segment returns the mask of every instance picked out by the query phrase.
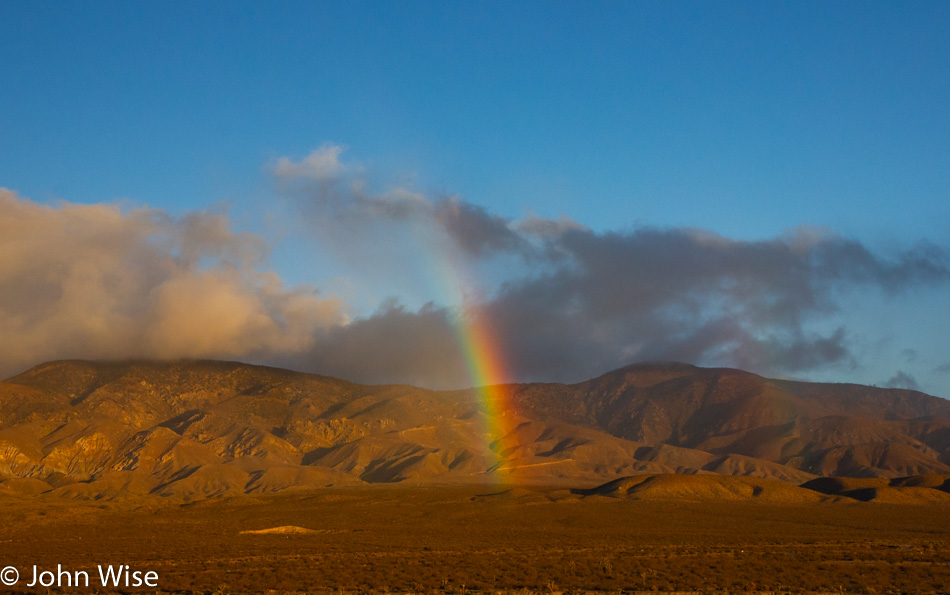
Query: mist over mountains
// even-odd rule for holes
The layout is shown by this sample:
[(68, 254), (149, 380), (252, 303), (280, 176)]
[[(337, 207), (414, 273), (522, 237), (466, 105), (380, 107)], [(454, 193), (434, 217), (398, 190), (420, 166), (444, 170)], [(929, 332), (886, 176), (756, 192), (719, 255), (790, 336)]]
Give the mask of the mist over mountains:
[(799, 485), (817, 476), (894, 477), (950, 473), (950, 402), (915, 391), (844, 384), (819, 384), (773, 380), (733, 369), (708, 369), (673, 363), (632, 365), (579, 384), (514, 384), (501, 387), (510, 431), (504, 436), (494, 434), (476, 390), (434, 391), (403, 385), (362, 385), (327, 377), (232, 362), (202, 361), (120, 362), (62, 361), (43, 364), (0, 383), (0, 492), (11, 495), (95, 500), (158, 497), (189, 501), (210, 497), (368, 483), (451, 484), (462, 483), (594, 485), (626, 476), (659, 473), (740, 475), (777, 479)]

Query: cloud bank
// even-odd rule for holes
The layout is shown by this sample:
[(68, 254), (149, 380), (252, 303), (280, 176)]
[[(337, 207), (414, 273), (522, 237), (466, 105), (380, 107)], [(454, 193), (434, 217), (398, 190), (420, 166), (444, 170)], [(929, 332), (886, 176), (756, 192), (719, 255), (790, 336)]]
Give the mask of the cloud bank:
[[(315, 227), (345, 229), (345, 234), (322, 236), (339, 250), (372, 243), (382, 229), (391, 238), (410, 228), (415, 239), (444, 254), (453, 267), (474, 269), (501, 256), (516, 257), (523, 266), (513, 268), (477, 305), (482, 318), (490, 321), (513, 380), (579, 380), (636, 361), (668, 360), (737, 367), (765, 374), (804, 376), (827, 367), (853, 367), (859, 364), (848, 328), (833, 324), (851, 294), (873, 290), (890, 297), (947, 286), (950, 276), (950, 259), (944, 249), (926, 244), (889, 256), (876, 255), (864, 245), (824, 229), (801, 226), (773, 239), (740, 242), (704, 230), (643, 227), (621, 232), (595, 232), (568, 218), (509, 220), (456, 197), (429, 198), (404, 187), (369, 193), (362, 168), (339, 162), (341, 151), (326, 145), (301, 162), (335, 160), (332, 177), (321, 177), (318, 184), (288, 174), (294, 167), (274, 170), (281, 183), (296, 182), (293, 193)], [(354, 326), (321, 336), (305, 359), (317, 368), (374, 381), (415, 381), (422, 377), (437, 385), (464, 385), (467, 380), (456, 349), (450, 349), (460, 314), (455, 304), (429, 305), (415, 314), (395, 304), (361, 320)], [(415, 267), (418, 263), (408, 259), (391, 266)], [(379, 254), (369, 250), (366, 265)], [(361, 354), (345, 362), (345, 353)]]
[(56, 206), (43, 206), (0, 188), (0, 337), (0, 374), (6, 376), (46, 360), (68, 358), (188, 357), (244, 358), (293, 353), (312, 348), (317, 330), (346, 322), (341, 304), (305, 288), (285, 289), (275, 273), (260, 273), (253, 268), (266, 256), (266, 248), (257, 236), (233, 232), (225, 215), (197, 211), (177, 219), (159, 210), (138, 208), (124, 213), (117, 206), (62, 203)]
[[(235, 358), (374, 383), (404, 383), (443, 388), (468, 386), (471, 382), (459, 344), (459, 327), (473, 308), (492, 328), (500, 358), (507, 363), (510, 381), (578, 381), (636, 361), (670, 360), (742, 368), (762, 374), (808, 377), (823, 370), (860, 367), (863, 356), (841, 315), (851, 296), (870, 292), (895, 300), (916, 292), (943, 291), (950, 285), (950, 258), (944, 248), (926, 244), (890, 254), (877, 254), (861, 243), (826, 230), (802, 226), (774, 238), (743, 242), (700, 229), (639, 227), (622, 231), (596, 232), (567, 217), (510, 219), (455, 196), (429, 196), (405, 185), (374, 190), (365, 168), (342, 161), (343, 148), (327, 144), (302, 159), (280, 158), (268, 167), (278, 190), (294, 205), (304, 233), (315, 238), (314, 254), (343, 261), (353, 278), (418, 279), (421, 273), (420, 254), (450, 272), (457, 287), (417, 309), (404, 306), (397, 290), (371, 314), (307, 288), (286, 288), (277, 273), (263, 271), (269, 248), (260, 236), (234, 232), (226, 215), (196, 211), (178, 219), (154, 208), (123, 211), (111, 205), (41, 205), (0, 190), (0, 334), (0, 372), (8, 375), (45, 360), (60, 358), (195, 357)], [(896, 373), (887, 384), (912, 387), (918, 382), (910, 371)]]

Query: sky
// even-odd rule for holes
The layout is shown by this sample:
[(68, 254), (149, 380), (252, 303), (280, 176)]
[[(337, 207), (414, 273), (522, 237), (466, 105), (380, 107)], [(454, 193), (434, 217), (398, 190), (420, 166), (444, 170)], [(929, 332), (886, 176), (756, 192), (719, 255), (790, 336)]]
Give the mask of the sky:
[(950, 398), (950, 109), (950, 7), (946, 3), (788, 2), (349, 2), (0, 2), (0, 377), (58, 358), (212, 357), (278, 365), (365, 382), (402, 382), (446, 389), (473, 383), (464, 330), (479, 325), (491, 330), (493, 357), (504, 364), (495, 381), (581, 381), (633, 362), (667, 360), (743, 368), (766, 376), (911, 388)]

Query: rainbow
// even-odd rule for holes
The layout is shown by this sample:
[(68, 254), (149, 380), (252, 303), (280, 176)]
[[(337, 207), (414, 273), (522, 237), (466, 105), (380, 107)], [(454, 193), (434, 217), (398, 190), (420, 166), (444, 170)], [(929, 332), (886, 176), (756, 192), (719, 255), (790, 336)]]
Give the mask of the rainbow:
[[(511, 482), (511, 469), (504, 467), (505, 438), (514, 430), (515, 422), (509, 402), (509, 394), (504, 385), (513, 380), (505, 365), (504, 348), (495, 333), (493, 324), (483, 306), (484, 300), (473, 297), (465, 292), (465, 288), (473, 285), (465, 282), (463, 260), (449, 249), (441, 251), (441, 258), (436, 257), (436, 269), (443, 273), (439, 276), (445, 293), (451, 297), (450, 303), (462, 304), (452, 320), (457, 341), (467, 369), (470, 385), (474, 392), (485, 420), (484, 434), (489, 453), (486, 467), (496, 481)], [(499, 469), (505, 471), (504, 477), (498, 474)]]
[(456, 332), (473, 387), (486, 420), (486, 434), (490, 437), (490, 448), (492, 460), (488, 460), (488, 469), (497, 471), (502, 465), (502, 459), (505, 448), (505, 438), (515, 428), (508, 401), (508, 392), (503, 385), (511, 379), (504, 365), (503, 352), (500, 343), (494, 333), (491, 322), (482, 308), (476, 305), (468, 304), (456, 321)]

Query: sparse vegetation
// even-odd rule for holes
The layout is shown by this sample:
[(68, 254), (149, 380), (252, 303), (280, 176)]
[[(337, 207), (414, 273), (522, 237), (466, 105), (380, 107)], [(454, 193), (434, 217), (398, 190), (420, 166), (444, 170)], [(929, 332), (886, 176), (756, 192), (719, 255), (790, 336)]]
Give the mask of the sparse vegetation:
[[(950, 592), (950, 506), (905, 506), (869, 503), (753, 504), (738, 502), (649, 501), (598, 497), (581, 500), (485, 499), (481, 488), (403, 488), (342, 489), (131, 510), (113, 505), (47, 505), (40, 511), (33, 502), (9, 500), (4, 508), (0, 560), (24, 569), (33, 564), (87, 568), (102, 562), (120, 562), (159, 571), (161, 592), (192, 593), (423, 593), (429, 595), (631, 593), (640, 592), (909, 593)], [(302, 527), (313, 531), (241, 532), (287, 526)]]
[[(506, 437), (506, 476), (515, 486), (476, 487), (473, 482), (499, 477), (485, 468), (497, 455), (490, 454), (472, 391), (438, 393), (410, 387), (366, 387), (331, 379), (233, 363), (183, 362), (171, 364), (62, 362), (43, 366), (0, 385), (0, 565), (90, 570), (97, 564), (123, 564), (159, 572), (162, 593), (277, 593), (475, 595), (565, 595), (649, 592), (870, 593), (950, 592), (950, 493), (944, 401), (916, 393), (879, 403), (868, 389), (773, 381), (738, 372), (676, 366), (630, 367), (580, 385), (525, 385), (512, 388), (511, 403), (524, 420)], [(658, 426), (632, 414), (645, 401), (664, 408), (666, 434), (646, 435)], [(859, 470), (866, 478), (816, 478), (804, 470)], [(776, 417), (775, 398), (795, 411), (794, 421)], [(608, 402), (630, 409), (601, 415)], [(851, 467), (823, 466), (831, 461), (849, 461)], [(694, 392), (712, 400), (679, 399)], [(840, 415), (827, 415), (836, 401)]]

